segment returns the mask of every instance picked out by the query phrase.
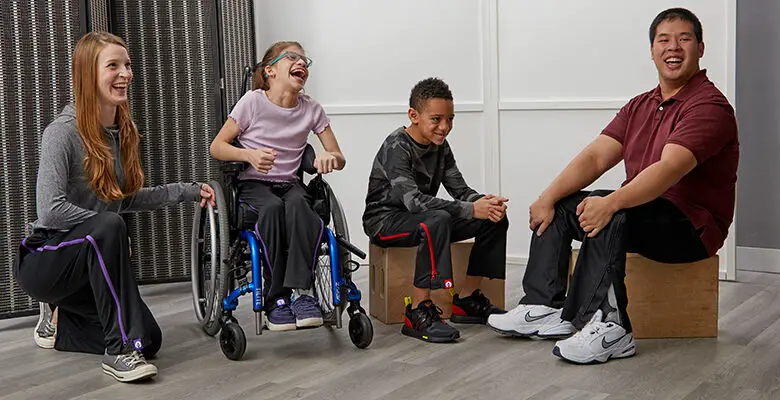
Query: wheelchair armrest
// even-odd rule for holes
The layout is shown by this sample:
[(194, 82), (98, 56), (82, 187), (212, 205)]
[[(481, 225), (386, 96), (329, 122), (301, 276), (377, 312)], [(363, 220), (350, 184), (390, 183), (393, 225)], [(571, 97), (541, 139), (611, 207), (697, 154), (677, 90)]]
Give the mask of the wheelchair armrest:
[(301, 163), (301, 170), (306, 173), (312, 175), (317, 175), (317, 170), (315, 166), (314, 167), (314, 162), (316, 157), (316, 153), (313, 147), (309, 144), (307, 144), (304, 151)]
[(223, 162), (220, 166), (220, 171), (224, 173), (237, 173), (242, 171), (247, 168), (247, 163), (243, 162), (233, 161), (228, 162)]

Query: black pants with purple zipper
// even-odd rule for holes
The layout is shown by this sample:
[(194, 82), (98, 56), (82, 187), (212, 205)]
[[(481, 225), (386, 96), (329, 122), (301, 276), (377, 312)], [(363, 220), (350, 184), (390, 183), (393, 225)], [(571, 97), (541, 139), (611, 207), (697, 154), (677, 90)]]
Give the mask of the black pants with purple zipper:
[(289, 297), (293, 289), (311, 289), (319, 246), (325, 233), (323, 221), (309, 204), (310, 197), (300, 181), (286, 182), (267, 182), (251, 180), (245, 180), (238, 183), (238, 195), (241, 206), (241, 224), (243, 229), (252, 229), (259, 239), (263, 255), (263, 269), (265, 304), (266, 311), (276, 304), (275, 299)]
[(23, 240), (14, 264), (14, 275), (21, 288), (34, 299), (59, 308), (55, 350), (115, 355), (140, 350), (148, 359), (159, 351), (162, 340), (162, 333), (150, 310), (142, 299), (130, 265), (130, 252), (127, 229), (123, 219), (118, 213), (102, 212), (67, 232), (53, 231), (37, 231)]

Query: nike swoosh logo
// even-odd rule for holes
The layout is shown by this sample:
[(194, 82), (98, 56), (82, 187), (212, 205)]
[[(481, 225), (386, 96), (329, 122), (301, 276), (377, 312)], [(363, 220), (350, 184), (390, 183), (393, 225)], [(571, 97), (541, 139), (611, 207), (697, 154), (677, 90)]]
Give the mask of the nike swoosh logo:
[(530, 311), (526, 313), (525, 317), (525, 321), (531, 323), (529, 322), (534, 322), (538, 320), (542, 319), (548, 316), (555, 314), (555, 312), (551, 312), (549, 313), (536, 316), (532, 316), (530, 312)]
[(611, 347), (616, 343), (622, 339), (625, 335), (623, 335), (612, 341), (608, 341), (606, 340), (606, 336), (602, 338), (602, 342), (601, 344), (604, 349), (607, 349)]

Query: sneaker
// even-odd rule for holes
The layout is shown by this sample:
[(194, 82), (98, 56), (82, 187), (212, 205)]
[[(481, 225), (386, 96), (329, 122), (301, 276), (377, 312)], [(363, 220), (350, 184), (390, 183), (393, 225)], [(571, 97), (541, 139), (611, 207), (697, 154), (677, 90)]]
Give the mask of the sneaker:
[(407, 304), (404, 319), (404, 325), (401, 330), (402, 334), (425, 341), (437, 343), (452, 342), (460, 337), (459, 331), (445, 323), (441, 318), (442, 311), (431, 300), (427, 300), (420, 303), (416, 309), (412, 309), (411, 304)]
[(52, 321), (53, 313), (49, 305), (40, 301), (39, 306), (40, 311), (39, 314), (39, 318), (34, 331), (34, 341), (39, 348), (50, 349), (54, 348), (57, 330), (57, 325), (51, 322)]
[(576, 330), (570, 322), (561, 320), (562, 309), (557, 309), (541, 305), (526, 305), (522, 304), (504, 314), (493, 314), (488, 317), (487, 325), (494, 330), (502, 334), (518, 337), (528, 337), (544, 339), (562, 338), (566, 338), (574, 334)]
[(475, 324), (485, 324), (489, 316), (493, 314), (504, 314), (506, 311), (495, 306), (490, 301), (478, 288), (469, 296), (460, 299), (458, 294), (453, 295), (452, 308), (452, 313), (450, 319), (452, 323)]
[(296, 319), (286, 299), (284, 298), (278, 298), (276, 301), (276, 306), (268, 312), (266, 314), (266, 324), (269, 330), (274, 331), (287, 331), (296, 329)]
[(102, 368), (104, 372), (121, 382), (129, 382), (142, 380), (154, 377), (157, 373), (157, 368), (152, 364), (147, 362), (143, 355), (140, 351), (134, 351), (130, 353), (115, 355), (104, 354), (102, 364)]
[(613, 358), (624, 358), (636, 355), (636, 349), (632, 334), (627, 332), (623, 327), (614, 322), (602, 322), (603, 314), (601, 310), (597, 310), (593, 317), (583, 329), (566, 340), (558, 341), (553, 350), (553, 354), (567, 361), (580, 364), (604, 363)]
[(299, 328), (316, 327), (321, 326), (323, 323), (322, 313), (318, 303), (312, 296), (306, 295), (301, 295), (294, 300), (291, 306), (295, 321), (295, 325)]

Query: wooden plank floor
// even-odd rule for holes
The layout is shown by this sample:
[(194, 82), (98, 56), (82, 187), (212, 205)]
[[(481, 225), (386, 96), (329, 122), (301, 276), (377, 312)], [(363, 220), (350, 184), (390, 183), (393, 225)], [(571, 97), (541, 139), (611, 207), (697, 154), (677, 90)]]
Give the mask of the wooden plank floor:
[[(481, 326), (461, 326), (462, 340), (455, 344), (428, 344), (400, 335), (398, 325), (386, 326), (374, 320), (375, 338), (368, 350), (357, 350), (349, 340), (347, 330), (317, 329), (297, 332), (253, 334), (253, 316), (246, 297), (242, 297), (238, 316), (248, 336), (247, 355), (238, 363), (224, 358), (215, 339), (202, 334), (194, 319), (189, 283), (146, 286), (141, 291), (164, 331), (164, 345), (155, 361), (160, 373), (152, 382), (124, 385), (101, 373), (99, 357), (35, 348), (31, 335), (37, 316), (0, 321), (0, 399), (306, 399), (556, 399), (780, 399), (780, 275), (740, 272), (740, 282), (721, 282), (719, 339), (638, 340), (638, 356), (595, 366), (578, 366), (565, 363), (551, 355), (552, 342), (505, 338)], [(516, 304), (521, 294), (521, 270), (509, 270), (507, 304)], [(365, 267), (355, 275), (360, 289), (366, 291), (367, 273)]]

